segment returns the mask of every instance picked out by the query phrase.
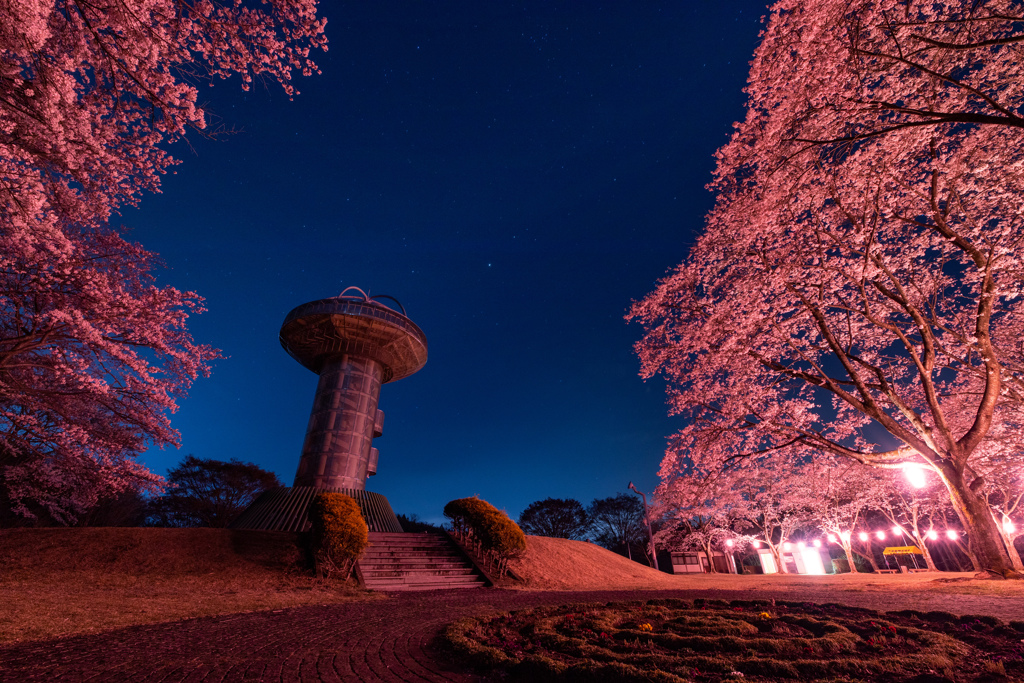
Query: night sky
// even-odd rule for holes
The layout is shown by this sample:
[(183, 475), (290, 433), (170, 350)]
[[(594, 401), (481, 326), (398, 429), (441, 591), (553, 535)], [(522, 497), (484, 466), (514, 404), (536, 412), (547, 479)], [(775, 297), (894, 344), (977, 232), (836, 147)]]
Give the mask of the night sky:
[(293, 479), (318, 378), (283, 352), (277, 334), (286, 313), (303, 302), (336, 295), (349, 285), (398, 298), (429, 339), (429, 363), (417, 375), (382, 387), (380, 407), (386, 412), (378, 473), (366, 487), (387, 496), (395, 511), (438, 522), (447, 500), (477, 494), (515, 517), (534, 499), (573, 497), (583, 502), (624, 492), (629, 481), (651, 492), (666, 439), (680, 424), (668, 416), (662, 382), (641, 380), (632, 346), (642, 331), (622, 319), (629, 306), (684, 257), (713, 201), (706, 189), (715, 152), (743, 113), (742, 89), (765, 9), (762, 2), (484, 2), (322, 2), (331, 50), (317, 57), (323, 75), (299, 79), (300, 94), (292, 101), (271, 83), (244, 94), (237, 81), (220, 82), (202, 93), (213, 124), (235, 132), (214, 141), (196, 137), (171, 149), (183, 163), (164, 181), (163, 194), (145, 197), (140, 209), (122, 213), (131, 236), (165, 259), (159, 281), (203, 295), (209, 311), (190, 320), (194, 338), (224, 350), (211, 378), (197, 380), (172, 422), (182, 435), (182, 449), (150, 450), (142, 460), (161, 475), (185, 456), (251, 461), (276, 472), (287, 486)]

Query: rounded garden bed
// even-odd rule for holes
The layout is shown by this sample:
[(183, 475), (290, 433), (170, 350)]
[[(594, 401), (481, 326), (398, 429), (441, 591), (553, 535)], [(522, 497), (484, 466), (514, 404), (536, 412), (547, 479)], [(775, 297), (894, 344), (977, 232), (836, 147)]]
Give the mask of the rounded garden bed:
[(1003, 622), (988, 616), (958, 616), (948, 613), (907, 611), (883, 613), (841, 605), (785, 602), (662, 599), (646, 601), (536, 607), (489, 618), (463, 619), (447, 627), (441, 637), (442, 645), (471, 667), (496, 680), (549, 681), (648, 681), (663, 682), (700, 681), (900, 681), (906, 683), (928, 683), (1024, 680), (1024, 621)]

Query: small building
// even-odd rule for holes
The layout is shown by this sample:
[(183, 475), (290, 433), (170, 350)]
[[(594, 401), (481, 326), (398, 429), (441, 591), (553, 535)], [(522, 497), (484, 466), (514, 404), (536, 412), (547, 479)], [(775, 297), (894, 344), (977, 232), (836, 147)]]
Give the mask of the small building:
[[(707, 555), (702, 551), (680, 551), (671, 553), (672, 574), (699, 573), (709, 573), (709, 569)], [(733, 554), (715, 550), (712, 554), (716, 573), (737, 573), (736, 563)]]
[[(790, 550), (786, 550), (781, 553), (781, 559), (785, 564), (786, 572), (792, 574), (819, 575), (835, 572), (827, 548), (820, 548), (811, 546), (803, 548), (792, 546)], [(758, 548), (757, 553), (764, 574), (780, 573), (780, 570), (770, 549), (764, 548)]]

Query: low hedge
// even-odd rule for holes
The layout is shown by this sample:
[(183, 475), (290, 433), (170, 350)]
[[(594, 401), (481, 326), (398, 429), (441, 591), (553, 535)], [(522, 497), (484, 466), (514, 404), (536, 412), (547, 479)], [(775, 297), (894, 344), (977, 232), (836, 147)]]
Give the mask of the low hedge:
[(492, 563), (502, 576), (507, 572), (507, 564), (509, 560), (521, 555), (526, 549), (525, 535), (518, 525), (503, 512), (497, 509), (492, 505), (476, 497), (452, 500), (444, 507), (444, 516), (451, 520), (453, 532), (471, 545), (476, 545), (487, 560)]
[(348, 578), (357, 560), (368, 544), (368, 527), (355, 500), (345, 494), (328, 492), (320, 492), (313, 498), (309, 514), (313, 529), (313, 547), (316, 570), (319, 577), (329, 577), (337, 572), (344, 579)]

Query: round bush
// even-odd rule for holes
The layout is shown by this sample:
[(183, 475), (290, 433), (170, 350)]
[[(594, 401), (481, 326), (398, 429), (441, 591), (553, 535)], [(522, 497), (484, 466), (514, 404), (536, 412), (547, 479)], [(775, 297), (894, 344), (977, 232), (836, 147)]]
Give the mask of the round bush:
[(475, 535), (484, 549), (492, 551), (502, 556), (512, 556), (526, 551), (526, 538), (520, 527), (503, 512), (497, 509), (492, 505), (476, 497), (452, 500), (444, 507), (444, 515), (452, 520), (454, 526), (461, 531), (460, 527), (464, 527)]
[(315, 496), (310, 509), (310, 518), (313, 528), (313, 543), (318, 573), (330, 574), (340, 570), (346, 578), (355, 562), (368, 544), (368, 527), (360, 512), (358, 505), (351, 497), (340, 493), (322, 492)]

